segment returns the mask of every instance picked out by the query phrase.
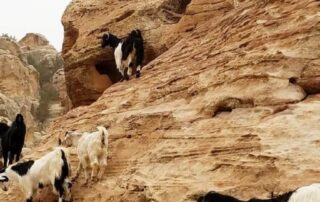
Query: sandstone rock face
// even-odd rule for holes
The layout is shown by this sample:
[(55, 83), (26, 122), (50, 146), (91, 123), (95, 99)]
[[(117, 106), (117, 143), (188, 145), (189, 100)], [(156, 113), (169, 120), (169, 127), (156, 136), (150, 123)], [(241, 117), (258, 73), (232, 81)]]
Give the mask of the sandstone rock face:
[(45, 46), (49, 45), (49, 42), (43, 35), (39, 34), (31, 33), (27, 33), (25, 37), (22, 38), (19, 42), (20, 45), (25, 46), (34, 47)]
[(13, 120), (17, 113), (22, 113), (25, 117), (27, 124), (31, 126), (35, 126), (35, 119), (34, 117), (36, 109), (39, 104), (39, 73), (35, 70), (33, 66), (29, 65), (26, 61), (18, 44), (14, 42), (10, 41), (5, 38), (0, 38), (0, 69), (1, 67), (0, 76), (0, 115), (7, 117), (11, 120)]
[(142, 30), (145, 41), (146, 56), (144, 62), (147, 63), (171, 47), (174, 43), (167, 43), (168, 39), (168, 35), (176, 25), (184, 12), (190, 0), (158, 0), (144, 1), (140, 0), (130, 1), (116, 1), (104, 0), (100, 1), (91, 0), (87, 1), (72, 1), (65, 12), (62, 21), (64, 25), (65, 33), (65, 37), (62, 54), (65, 61), (65, 67), (67, 86), (68, 92), (74, 106), (90, 104), (98, 98), (106, 88), (110, 86), (120, 78), (116, 69), (111, 48), (101, 49), (100, 37), (108, 31), (120, 37), (124, 37), (132, 30), (136, 28)]
[[(318, 181), (320, 177), (319, 161), (320, 127), (319, 123), (320, 115), (319, 75), (320, 65), (320, 17), (319, 10), (320, 2), (315, 0), (269, 1), (246, 0), (242, 1), (192, 0), (186, 9), (185, 14), (171, 31), (162, 25), (157, 29), (160, 33), (179, 34), (179, 38), (169, 38), (175, 44), (143, 68), (142, 78), (116, 84), (108, 88), (98, 100), (89, 106), (75, 108), (52, 124), (48, 130), (48, 136), (31, 156), (38, 157), (57, 143), (57, 137), (64, 134), (67, 130), (92, 131), (99, 125), (110, 126), (109, 155), (107, 170), (101, 182), (93, 184), (89, 187), (81, 186), (84, 181), (83, 172), (73, 187), (74, 201), (147, 202), (193, 202), (200, 194), (213, 190), (227, 193), (244, 200), (254, 197), (266, 198), (270, 192), (281, 193)], [(135, 8), (128, 19), (133, 18), (145, 6), (150, 6), (150, 12), (141, 14), (152, 17), (159, 14), (154, 10), (161, 7), (162, 1), (140, 1), (127, 5), (128, 1), (84, 1), (73, 1), (65, 13), (64, 22), (70, 27), (66, 31), (64, 57), (67, 61), (66, 72), (69, 93), (74, 104), (82, 104), (84, 100), (93, 94), (77, 95), (85, 89), (86, 93), (94, 92), (88, 90), (92, 83), (85, 83), (89, 87), (85, 88), (83, 80), (72, 77), (72, 72), (82, 76), (84, 67), (89, 67), (99, 54), (97, 41), (94, 49), (92, 42), (101, 32), (96, 30), (99, 24), (108, 23), (108, 18), (102, 18), (103, 13), (115, 19), (104, 26), (108, 27), (125, 25), (124, 17), (115, 18), (115, 13), (128, 13), (129, 8)], [(0, 200), (21, 201), (22, 195), (0, 194)], [(39, 195), (40, 200), (50, 201), (55, 199), (48, 189)], [(72, 167), (74, 172), (78, 163), (75, 149), (72, 148)], [(149, 17), (135, 19), (149, 26), (151, 22), (144, 21)], [(159, 47), (156, 42), (149, 39), (149, 46)], [(72, 42), (69, 37), (78, 36)], [(163, 22), (155, 17), (154, 22)], [(153, 36), (151, 30), (147, 38)], [(119, 4), (123, 7), (111, 7)], [(76, 102), (76, 94), (80, 100)]]

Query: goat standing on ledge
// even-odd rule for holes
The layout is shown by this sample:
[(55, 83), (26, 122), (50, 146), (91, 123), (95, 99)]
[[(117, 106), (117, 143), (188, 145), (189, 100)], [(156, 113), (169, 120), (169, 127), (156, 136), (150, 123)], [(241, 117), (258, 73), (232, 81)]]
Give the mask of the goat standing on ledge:
[(136, 78), (140, 78), (140, 72), (142, 68), (142, 65), (144, 57), (144, 52), (143, 39), (140, 30), (136, 29), (131, 32), (126, 38), (120, 39), (114, 35), (109, 33), (103, 35), (101, 44), (102, 48), (103, 48), (109, 45), (113, 48), (115, 60), (117, 68), (121, 74), (123, 79), (129, 80), (129, 78), (132, 74), (132, 69), (135, 64), (136, 68)]
[(273, 195), (271, 199), (258, 199), (254, 198), (247, 201), (240, 200), (235, 198), (231, 196), (225, 195), (212, 191), (203, 196), (202, 196), (196, 201), (199, 202), (320, 202), (320, 183), (316, 183), (308, 186), (301, 187), (294, 191), (291, 191), (278, 196), (274, 196)]
[(96, 181), (102, 178), (106, 165), (107, 167), (108, 144), (108, 140), (109, 134), (106, 128), (102, 126), (98, 126), (97, 131), (90, 133), (86, 132), (84, 133), (80, 133), (76, 131), (71, 132), (67, 132), (61, 140), (60, 138), (58, 143), (69, 147), (72, 146), (76, 146), (79, 160), (79, 163), (76, 175), (73, 179), (77, 179), (82, 169), (84, 170), (86, 185), (89, 181), (89, 172), (91, 167), (91, 180)]

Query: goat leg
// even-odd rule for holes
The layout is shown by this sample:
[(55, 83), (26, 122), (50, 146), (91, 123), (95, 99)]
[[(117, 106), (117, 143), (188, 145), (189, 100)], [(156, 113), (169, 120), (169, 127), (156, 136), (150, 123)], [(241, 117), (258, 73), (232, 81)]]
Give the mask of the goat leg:
[(129, 79), (128, 72), (128, 68), (125, 68), (124, 73), (124, 79), (128, 81)]

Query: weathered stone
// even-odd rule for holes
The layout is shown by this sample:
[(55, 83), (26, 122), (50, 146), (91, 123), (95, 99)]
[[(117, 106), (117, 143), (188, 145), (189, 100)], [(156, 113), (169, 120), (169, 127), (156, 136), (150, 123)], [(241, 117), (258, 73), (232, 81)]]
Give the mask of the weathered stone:
[(74, 106), (85, 105), (90, 104), (100, 97), (104, 90), (120, 79), (119, 73), (116, 69), (111, 48), (102, 49), (100, 44), (102, 35), (108, 31), (120, 37), (124, 37), (133, 29), (138, 28), (142, 31), (145, 42), (145, 59), (144, 63), (147, 63), (167, 50), (173, 43), (167, 43), (168, 39), (168, 35), (176, 25), (183, 14), (190, 0), (181, 0), (177, 1), (167, 0), (155, 0), (149, 1), (135, 0), (134, 2), (105, 0), (101, 1), (72, 1), (65, 12), (62, 21), (64, 25), (65, 33), (65, 37), (62, 54), (65, 61), (65, 67), (67, 87), (70, 98)]
[(0, 69), (1, 67), (0, 76), (0, 89), (2, 104), (1, 111), (0, 115), (7, 117), (13, 121), (17, 113), (21, 113), (25, 116), (26, 124), (35, 126), (36, 124), (35, 117), (34, 119), (35, 112), (39, 103), (39, 74), (34, 68), (34, 67), (26, 63), (23, 59), (22, 52), (18, 44), (14, 42), (10, 41), (5, 38), (0, 38)]
[[(169, 39), (175, 42), (168, 50), (146, 65), (142, 72), (142, 77), (114, 85), (105, 90), (100, 98), (90, 105), (76, 108), (54, 122), (48, 129), (48, 137), (43, 141), (47, 143), (35, 148), (34, 156), (38, 157), (57, 143), (57, 138), (69, 130), (94, 131), (98, 125), (110, 126), (108, 166), (101, 182), (92, 184), (89, 188), (80, 185), (85, 182), (83, 173), (73, 187), (73, 193), (79, 201), (135, 202), (139, 201), (172, 202), (194, 202), (198, 196), (211, 190), (220, 191), (245, 200), (254, 197), (266, 198), (270, 192), (281, 193), (318, 181), (320, 174), (318, 163), (320, 139), (320, 97), (317, 85), (320, 66), (320, 33), (319, 1), (313, 0), (273, 1), (244, 0), (240, 1), (192, 0), (174, 30), (158, 24), (157, 32), (167, 38), (173, 33), (178, 33), (179, 37)], [(145, 19), (152, 18), (155, 23), (163, 22), (154, 16), (160, 15), (155, 11), (163, 6), (163, 1), (111, 1), (82, 0), (72, 2), (65, 14), (64, 24), (68, 18), (78, 36), (73, 45), (66, 37), (64, 56), (67, 60), (66, 73), (67, 82), (78, 85), (69, 85), (68, 90), (76, 106), (89, 99), (93, 100), (91, 94), (83, 91), (84, 79), (75, 80), (102, 55), (97, 37), (108, 28), (115, 33), (117, 25), (120, 34), (124, 34), (130, 26), (146, 24), (146, 30), (153, 24)], [(155, 31), (146, 32), (148, 47), (155, 45), (157, 51), (161, 52), (158, 45), (165, 40), (159, 36), (157, 42), (151, 40)], [(22, 201), (20, 195), (14, 200), (11, 194), (5, 195), (0, 193), (0, 200)], [(39, 195), (40, 200), (57, 199), (44, 193)], [(76, 155), (72, 155), (71, 161), (74, 170), (78, 162)], [(175, 15), (170, 14), (166, 21), (177, 23)], [(135, 12), (123, 20), (121, 13), (130, 13), (130, 9)], [(149, 12), (138, 12), (147, 6), (151, 7)], [(78, 101), (76, 95), (86, 93)], [(78, 72), (77, 76), (72, 77), (72, 71)], [(105, 30), (93, 31), (105, 26)], [(72, 35), (68, 29), (66, 33)]]
[(41, 46), (45, 46), (49, 45), (49, 42), (43, 35), (39, 34), (31, 33), (26, 34), (19, 42), (19, 44), (22, 46), (37, 47)]

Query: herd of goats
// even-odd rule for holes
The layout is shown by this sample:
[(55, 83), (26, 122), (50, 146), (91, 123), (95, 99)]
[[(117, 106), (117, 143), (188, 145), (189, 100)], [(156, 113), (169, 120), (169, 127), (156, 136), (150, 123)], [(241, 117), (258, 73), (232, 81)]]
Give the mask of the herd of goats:
[[(25, 195), (26, 202), (32, 202), (34, 195), (38, 189), (42, 189), (45, 186), (52, 186), (53, 192), (59, 196), (59, 202), (64, 202), (72, 201), (72, 184), (75, 183), (82, 170), (84, 170), (85, 184), (97, 182), (102, 179), (107, 163), (109, 134), (106, 128), (102, 126), (98, 126), (96, 131), (88, 132), (68, 131), (63, 136), (58, 139), (58, 146), (51, 151), (40, 158), (35, 160), (20, 160), (22, 150), (25, 141), (26, 127), (23, 116), (18, 113), (15, 119), (11, 124), (0, 123), (0, 135), (3, 163), (3, 167), (0, 171), (0, 186), (3, 191), (7, 191), (9, 187), (13, 183), (17, 183), (21, 188)], [(121, 39), (109, 33), (103, 35), (101, 44), (102, 48), (109, 46), (113, 47), (115, 61), (118, 69), (122, 76), (122, 80), (128, 80), (130, 75), (135, 71), (137, 79), (140, 75), (144, 56), (143, 38), (140, 30), (137, 29), (130, 32), (127, 37)], [(320, 202), (320, 183), (315, 183), (277, 196), (272, 195), (270, 199), (259, 199), (253, 198), (246, 201), (249, 202)], [(197, 202), (245, 202), (234, 197), (211, 191), (197, 199)], [(75, 175), (71, 177), (71, 171), (68, 147), (76, 147), (79, 161), (78, 167)]]
[[(12, 124), (0, 123), (0, 133), (3, 162), (3, 168), (0, 172), (0, 186), (3, 191), (7, 191), (12, 182), (17, 182), (24, 193), (27, 202), (32, 202), (34, 194), (38, 188), (42, 188), (49, 185), (53, 187), (53, 191), (59, 196), (59, 202), (67, 201), (72, 201), (71, 186), (77, 179), (81, 171), (84, 170), (85, 180), (85, 184), (88, 184), (90, 179), (93, 182), (100, 180), (104, 174), (104, 170), (107, 166), (108, 140), (109, 133), (105, 127), (101, 126), (96, 127), (98, 131), (81, 133), (77, 131), (68, 131), (63, 136), (58, 138), (58, 146), (51, 151), (40, 158), (35, 160), (30, 159), (28, 160), (19, 161), (24, 144), (26, 131), (26, 126), (22, 115), (18, 114)], [(71, 171), (68, 147), (72, 146), (77, 147), (79, 162), (78, 168), (75, 176), (71, 177)], [(90, 172), (91, 169), (91, 178), (89, 178)]]

